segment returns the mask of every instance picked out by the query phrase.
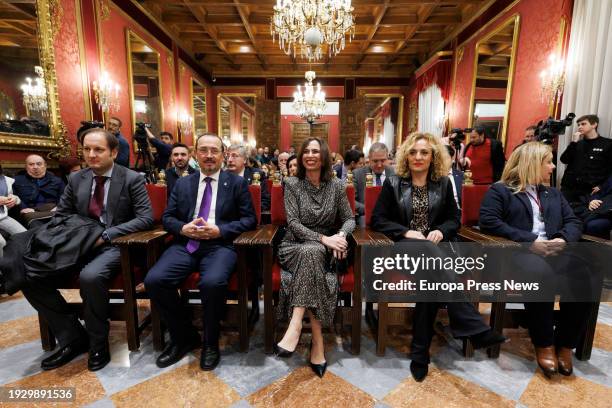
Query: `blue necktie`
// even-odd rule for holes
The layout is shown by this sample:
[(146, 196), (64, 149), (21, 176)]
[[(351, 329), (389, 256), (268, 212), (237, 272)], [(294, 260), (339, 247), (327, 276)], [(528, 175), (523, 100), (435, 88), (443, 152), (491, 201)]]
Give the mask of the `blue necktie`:
[(382, 185), (381, 174), (375, 174), (376, 178), (376, 186), (380, 186)]

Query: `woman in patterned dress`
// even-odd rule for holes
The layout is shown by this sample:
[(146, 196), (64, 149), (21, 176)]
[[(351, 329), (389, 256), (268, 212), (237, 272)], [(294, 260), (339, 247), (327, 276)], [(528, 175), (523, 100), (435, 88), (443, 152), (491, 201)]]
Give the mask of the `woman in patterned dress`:
[[(419, 254), (422, 250), (434, 256), (445, 256), (437, 245), (440, 241), (454, 241), (460, 226), (460, 211), (455, 200), (451, 183), (447, 175), (451, 165), (450, 157), (446, 148), (439, 139), (430, 134), (417, 132), (410, 135), (398, 149), (396, 175), (388, 177), (385, 181), (372, 215), (372, 228), (383, 233), (396, 242), (418, 242)], [(410, 367), (412, 374), (416, 381), (422, 381), (428, 373), (429, 349), (434, 332), (434, 322), (440, 303), (428, 302), (416, 302), (413, 318), (413, 334), (410, 357), (412, 361)], [(475, 348), (487, 348), (505, 341), (504, 337), (492, 331), (484, 322), (473, 304), (466, 302), (449, 302), (447, 307), (453, 335), (460, 338), (469, 337)]]
[(338, 179), (332, 178), (332, 171), (329, 150), (326, 142), (317, 138), (309, 138), (302, 144), (297, 157), (298, 166), (297, 177), (289, 177), (285, 179), (284, 190), (285, 207), (287, 218), (287, 231), (278, 249), (279, 260), (283, 269), (279, 299), (279, 318), (290, 320), (288, 328), (280, 342), (276, 346), (276, 354), (281, 357), (287, 357), (291, 355), (299, 342), (304, 314), (308, 315), (311, 323), (312, 339), (310, 361), (311, 369), (322, 378), (326, 368), (322, 328), (332, 326), (334, 318), (338, 292), (338, 278), (330, 264), (347, 256), (348, 244), (346, 238), (353, 230), (356, 224), (347, 198), (344, 184)]

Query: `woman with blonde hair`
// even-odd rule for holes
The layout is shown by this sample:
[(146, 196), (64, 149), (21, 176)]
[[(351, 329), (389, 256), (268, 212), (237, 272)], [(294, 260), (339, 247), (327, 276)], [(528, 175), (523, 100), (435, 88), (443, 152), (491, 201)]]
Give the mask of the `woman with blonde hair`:
[[(410, 135), (397, 151), (396, 175), (390, 176), (386, 178), (372, 215), (372, 228), (383, 233), (396, 242), (414, 242), (433, 256), (445, 256), (437, 245), (441, 241), (454, 241), (460, 226), (460, 213), (455, 200), (451, 183), (447, 176), (450, 166), (450, 157), (446, 147), (439, 138), (427, 133), (414, 132)], [(416, 302), (413, 318), (413, 335), (410, 357), (412, 361), (410, 367), (412, 374), (416, 381), (422, 381), (428, 373), (429, 349), (434, 332), (433, 328), (438, 308), (442, 304), (435, 302)], [(505, 341), (504, 337), (492, 331), (484, 322), (473, 304), (466, 302), (452, 302), (447, 305), (453, 336), (460, 338), (470, 338), (475, 348), (487, 348)]]
[[(518, 242), (532, 242), (528, 252), (510, 258), (516, 267), (530, 274), (542, 276), (553, 276), (562, 269), (559, 262), (563, 262), (564, 267), (569, 265), (570, 259), (561, 253), (566, 242), (577, 242), (581, 237), (582, 223), (574, 214), (567, 201), (557, 189), (548, 186), (554, 167), (551, 147), (539, 142), (528, 142), (514, 150), (504, 168), (500, 182), (493, 184), (485, 196), (480, 209), (480, 227), (483, 232), (494, 234)], [(557, 373), (568, 376), (572, 374), (572, 352), (585, 330), (589, 304), (560, 302), (560, 321), (555, 327), (553, 320), (554, 302), (551, 298), (551, 302), (525, 303), (531, 340), (534, 345), (538, 364), (547, 378)]]

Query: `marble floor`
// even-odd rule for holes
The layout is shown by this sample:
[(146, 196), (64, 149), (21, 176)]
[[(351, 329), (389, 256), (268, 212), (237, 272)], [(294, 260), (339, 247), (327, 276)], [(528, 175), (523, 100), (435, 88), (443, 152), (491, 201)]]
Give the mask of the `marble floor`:
[[(145, 333), (140, 351), (128, 352), (122, 322), (111, 324), (111, 363), (103, 370), (93, 373), (87, 370), (85, 356), (57, 370), (42, 373), (39, 361), (47, 355), (41, 349), (36, 315), (25, 299), (20, 295), (0, 298), (0, 387), (40, 387), (47, 386), (76, 387), (75, 406), (100, 407), (247, 407), (251, 406), (308, 407), (527, 407), (610, 407), (612, 398), (612, 304), (601, 304), (592, 358), (587, 362), (575, 362), (575, 376), (548, 380), (539, 372), (525, 329), (505, 330), (511, 341), (504, 344), (499, 359), (489, 359), (479, 350), (471, 360), (461, 357), (461, 344), (441, 328), (434, 340), (430, 374), (424, 382), (416, 383), (411, 377), (407, 355), (410, 333), (396, 332), (384, 357), (376, 357), (375, 344), (364, 321), (361, 354), (355, 357), (343, 349), (343, 339), (332, 334), (326, 336), (328, 371), (322, 380), (317, 377), (308, 368), (308, 335), (303, 336), (298, 350), (291, 359), (280, 359), (263, 354), (263, 326), (261, 318), (252, 333), (249, 353), (238, 353), (236, 335), (224, 335), (222, 339), (222, 360), (215, 372), (204, 372), (199, 369), (199, 352), (192, 353), (174, 366), (161, 370), (156, 367), (150, 332)], [(488, 313), (485, 305), (481, 305), (482, 314)], [(144, 302), (140, 307), (144, 312), (147, 306)], [(67, 293), (68, 297), (79, 295)]]

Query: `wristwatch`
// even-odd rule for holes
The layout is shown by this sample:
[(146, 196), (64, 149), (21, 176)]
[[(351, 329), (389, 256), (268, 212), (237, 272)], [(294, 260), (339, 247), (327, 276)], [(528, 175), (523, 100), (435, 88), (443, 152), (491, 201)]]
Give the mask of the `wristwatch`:
[(108, 231), (103, 231), (101, 235), (101, 237), (106, 244), (110, 244), (111, 242), (111, 240), (107, 232)]

